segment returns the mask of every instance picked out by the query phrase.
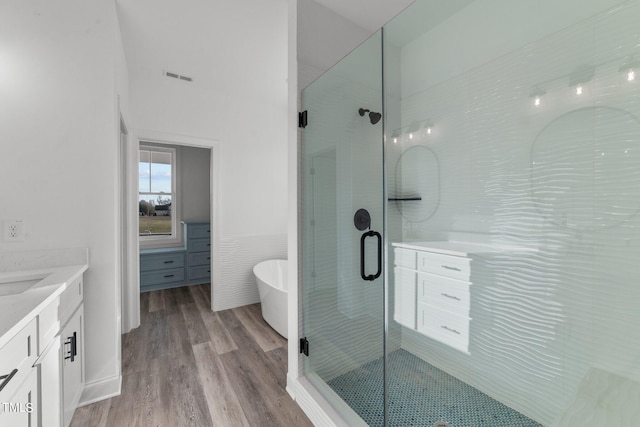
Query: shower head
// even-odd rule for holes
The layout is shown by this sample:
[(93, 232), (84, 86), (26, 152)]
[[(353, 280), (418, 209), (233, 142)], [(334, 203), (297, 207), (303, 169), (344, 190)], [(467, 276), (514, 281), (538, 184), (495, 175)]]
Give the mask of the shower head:
[(367, 109), (361, 108), (358, 111), (360, 116), (364, 116), (367, 113), (369, 113), (369, 117), (371, 124), (375, 125), (379, 122), (382, 117), (382, 113), (373, 112)]

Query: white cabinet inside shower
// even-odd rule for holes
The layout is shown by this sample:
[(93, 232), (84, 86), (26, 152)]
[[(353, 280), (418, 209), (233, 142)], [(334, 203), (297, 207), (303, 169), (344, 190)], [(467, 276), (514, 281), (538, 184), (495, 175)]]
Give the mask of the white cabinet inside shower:
[(472, 253), (496, 252), (489, 246), (465, 242), (435, 241), (434, 242), (394, 243), (394, 319), (397, 323), (465, 353), (469, 353), (469, 339), (471, 316), (471, 275)]

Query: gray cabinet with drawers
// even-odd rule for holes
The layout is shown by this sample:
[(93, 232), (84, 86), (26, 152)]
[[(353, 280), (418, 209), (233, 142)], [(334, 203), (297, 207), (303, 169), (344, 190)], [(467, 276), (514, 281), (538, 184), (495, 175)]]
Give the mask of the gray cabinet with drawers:
[(210, 223), (186, 223), (187, 237), (187, 279), (199, 283), (209, 283), (211, 276), (211, 250), (210, 227)]
[(210, 226), (209, 222), (184, 222), (184, 246), (172, 248), (140, 250), (140, 291), (143, 292), (197, 284), (210, 283), (211, 273), (211, 249)]

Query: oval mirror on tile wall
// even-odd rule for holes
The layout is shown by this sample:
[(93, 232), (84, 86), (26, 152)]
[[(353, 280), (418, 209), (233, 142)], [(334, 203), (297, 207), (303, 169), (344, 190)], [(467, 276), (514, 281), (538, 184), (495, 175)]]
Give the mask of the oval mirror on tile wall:
[(531, 186), (532, 200), (539, 213), (555, 225), (581, 231), (596, 230), (620, 225), (634, 216), (640, 208), (640, 123), (636, 117), (625, 110), (602, 106), (578, 109), (565, 114), (550, 122), (536, 137), (531, 148)]
[(430, 148), (420, 145), (416, 145), (406, 149), (398, 159), (395, 169), (395, 194), (390, 194), (389, 200), (394, 202), (398, 210), (407, 221), (414, 222), (420, 222), (425, 221), (434, 215), (438, 208), (440, 200), (440, 169), (438, 157)]

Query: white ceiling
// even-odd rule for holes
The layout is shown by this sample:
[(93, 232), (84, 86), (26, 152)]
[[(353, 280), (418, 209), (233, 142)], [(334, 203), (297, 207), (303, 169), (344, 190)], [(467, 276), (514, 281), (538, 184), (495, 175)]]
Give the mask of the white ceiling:
[(314, 0), (318, 3), (342, 16), (361, 27), (372, 32), (377, 30), (406, 7), (411, 4), (415, 0)]

